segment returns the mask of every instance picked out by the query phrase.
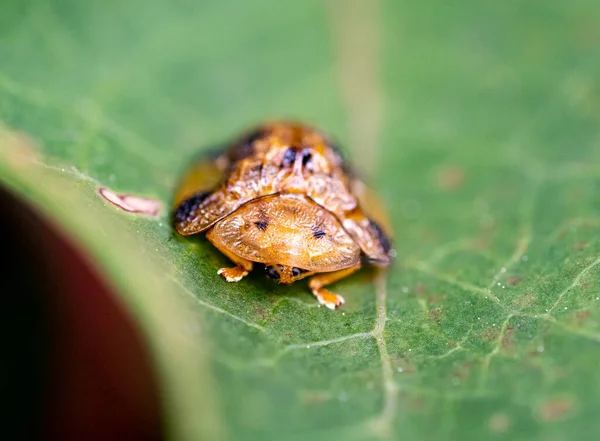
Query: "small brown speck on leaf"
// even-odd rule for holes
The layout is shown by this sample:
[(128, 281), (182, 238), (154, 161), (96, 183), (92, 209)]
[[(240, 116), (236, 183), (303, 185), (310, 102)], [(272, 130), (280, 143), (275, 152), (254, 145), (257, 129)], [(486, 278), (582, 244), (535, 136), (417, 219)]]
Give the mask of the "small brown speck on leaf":
[(418, 411), (424, 408), (425, 404), (423, 397), (417, 396), (411, 396), (409, 399), (409, 407), (414, 410)]
[(306, 405), (317, 405), (322, 404), (332, 399), (331, 392), (324, 390), (305, 390), (300, 392), (300, 402)]
[(415, 294), (418, 296), (420, 296), (424, 294), (426, 290), (424, 285), (417, 285), (414, 289)]
[(479, 332), (479, 335), (484, 341), (489, 342), (495, 341), (498, 337), (499, 329), (496, 327), (490, 327), (484, 329)]
[(260, 319), (264, 318), (268, 316), (270, 312), (267, 308), (259, 307), (255, 307), (254, 309), (253, 307), (253, 311)]
[(437, 309), (433, 309), (428, 312), (428, 316), (429, 320), (436, 322), (439, 322), (440, 318), (441, 320), (442, 310), (439, 308), (435, 308)]
[(578, 310), (575, 314), (576, 319), (579, 321), (584, 321), (588, 318), (589, 318), (591, 314), (590, 310), (586, 309), (582, 309), (584, 310)]
[(446, 191), (450, 191), (458, 189), (463, 186), (465, 178), (465, 173), (463, 169), (457, 166), (446, 166), (439, 170), (436, 176), (437, 186), (441, 189)]
[(492, 432), (499, 434), (505, 433), (508, 429), (510, 425), (510, 421), (508, 417), (502, 413), (498, 412), (493, 414), (490, 418), (488, 422), (488, 426)]
[(508, 327), (505, 332), (501, 342), (503, 348), (509, 348), (513, 345), (513, 341), (514, 333), (516, 329), (513, 327)]
[(434, 304), (438, 304), (445, 300), (447, 297), (447, 295), (445, 294), (434, 294), (430, 296), (429, 296), (427, 300), (429, 303)]
[(580, 241), (576, 243), (572, 247), (574, 251), (581, 251), (587, 248), (588, 244), (588, 242), (584, 241)]
[(525, 307), (530, 305), (534, 303), (536, 299), (536, 293), (530, 290), (527, 290), (526, 292), (515, 300), (515, 303), (521, 307)]
[(538, 408), (538, 414), (541, 419), (546, 422), (559, 420), (565, 417), (570, 413), (571, 413), (575, 406), (575, 399), (571, 396), (564, 396), (555, 398), (544, 403)]
[(523, 280), (523, 278), (519, 276), (509, 276), (507, 279), (507, 284), (512, 287), (513, 287), (517, 286), (521, 284)]
[(492, 236), (490, 235), (480, 235), (478, 238), (473, 241), (473, 249), (477, 251), (484, 251), (489, 249), (491, 245), (492, 240), (491, 242)]

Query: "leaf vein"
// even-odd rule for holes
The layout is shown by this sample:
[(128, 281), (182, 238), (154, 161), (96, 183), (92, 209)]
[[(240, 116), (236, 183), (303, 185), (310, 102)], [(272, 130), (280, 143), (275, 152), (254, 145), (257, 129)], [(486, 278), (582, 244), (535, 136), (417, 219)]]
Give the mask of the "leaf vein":
[(579, 284), (581, 280), (586, 274), (600, 263), (600, 257), (599, 257), (586, 267), (577, 275), (572, 283), (560, 293), (558, 297), (554, 303), (548, 311), (549, 314), (551, 314), (559, 304), (564, 296), (567, 294)]

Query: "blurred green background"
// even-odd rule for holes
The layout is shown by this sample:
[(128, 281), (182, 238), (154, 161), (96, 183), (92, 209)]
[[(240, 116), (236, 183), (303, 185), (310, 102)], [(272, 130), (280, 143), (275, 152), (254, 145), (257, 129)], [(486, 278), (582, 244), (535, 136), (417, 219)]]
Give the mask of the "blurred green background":
[[(590, 440), (599, 438), (600, 355), (600, 4), (594, 0), (420, 1), (236, 1), (148, 0), (144, 1), (3, 0), (0, 23), (0, 181), (50, 219), (88, 255), (134, 321), (151, 355), (158, 380), (166, 438), (176, 440), (375, 439), (442, 440)], [(294, 118), (331, 132), (385, 202), (394, 226), (396, 262), (385, 278), (366, 270), (334, 286), (347, 302), (339, 312), (318, 307), (303, 282), (282, 288), (256, 274), (236, 284), (225, 284), (215, 273), (228, 260), (204, 241), (176, 238), (170, 226), (169, 207), (177, 181), (191, 157), (268, 118)], [(159, 217), (135, 216), (116, 209), (97, 195), (98, 186), (163, 202)]]

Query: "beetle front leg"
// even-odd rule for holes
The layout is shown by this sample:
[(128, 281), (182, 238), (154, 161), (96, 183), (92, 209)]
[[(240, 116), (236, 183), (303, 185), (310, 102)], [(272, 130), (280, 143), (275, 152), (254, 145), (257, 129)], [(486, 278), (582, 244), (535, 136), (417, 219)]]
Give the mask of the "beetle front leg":
[(361, 264), (359, 263), (351, 267), (341, 270), (329, 273), (322, 273), (312, 277), (309, 282), (309, 287), (312, 291), (313, 295), (317, 298), (319, 304), (323, 305), (330, 309), (334, 309), (345, 302), (343, 297), (324, 288), (326, 286), (344, 278), (352, 274), (361, 268)]
[(206, 236), (209, 241), (235, 264), (235, 267), (227, 268), (222, 268), (217, 271), (217, 274), (221, 275), (227, 282), (238, 282), (250, 272), (253, 268), (253, 262), (242, 258), (230, 252), (229, 250), (225, 249), (213, 240), (213, 231), (211, 228)]

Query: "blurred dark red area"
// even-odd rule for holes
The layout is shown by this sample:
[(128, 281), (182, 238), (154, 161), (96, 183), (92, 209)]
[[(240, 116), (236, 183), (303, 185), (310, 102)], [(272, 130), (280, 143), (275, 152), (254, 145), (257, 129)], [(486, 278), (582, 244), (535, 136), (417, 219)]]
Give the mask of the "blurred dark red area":
[(1, 431), (3, 439), (18, 440), (155, 440), (164, 439), (157, 384), (148, 353), (138, 330), (107, 284), (103, 282), (93, 267), (67, 238), (28, 206), (0, 187), (0, 243), (3, 256), (0, 268), (0, 288), (3, 303), (0, 324), (0, 391), (5, 408), (0, 410), (4, 423)]

